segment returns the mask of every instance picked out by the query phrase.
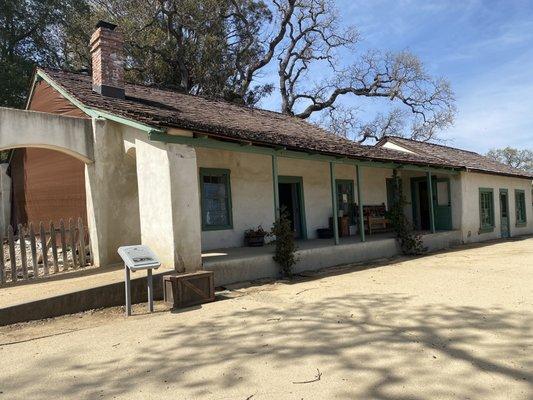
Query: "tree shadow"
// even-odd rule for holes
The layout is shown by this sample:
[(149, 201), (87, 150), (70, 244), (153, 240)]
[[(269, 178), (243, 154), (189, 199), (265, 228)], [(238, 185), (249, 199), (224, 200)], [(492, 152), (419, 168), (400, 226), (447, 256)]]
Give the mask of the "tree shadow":
[[(227, 306), (203, 318), (199, 309), (194, 319), (188, 312), (166, 315), (163, 330), (151, 331), (151, 320), (147, 317), (145, 338), (122, 337), (131, 350), (118, 356), (102, 345), (100, 357), (81, 362), (79, 357), (51, 356), (37, 358), (29, 371), (14, 378), (5, 370), (0, 388), (8, 397), (22, 387), (26, 388), (27, 398), (46, 399), (64, 396), (71, 398), (110, 398), (130, 395), (133, 388), (148, 391), (172, 386), (174, 398), (247, 398), (241, 394), (269, 393), (261, 398), (285, 398), (284, 394), (298, 394), (299, 398), (317, 397), (314, 391), (327, 385), (319, 398), (368, 399), (486, 398), (510, 389), (521, 391), (524, 399), (533, 397), (533, 362), (531, 358), (533, 318), (532, 312), (516, 312), (497, 307), (450, 306), (445, 304), (415, 304), (412, 297), (400, 294), (352, 294), (332, 296), (317, 301), (310, 295), (291, 295), (288, 302), (270, 304), (258, 301), (246, 307), (239, 307), (239, 298), (223, 302)], [(303, 385), (293, 385), (304, 369), (312, 377), (317, 368), (324, 374), (320, 382)], [(46, 385), (49, 373), (66, 377), (53, 385)], [(81, 355), (88, 349), (79, 349)]]

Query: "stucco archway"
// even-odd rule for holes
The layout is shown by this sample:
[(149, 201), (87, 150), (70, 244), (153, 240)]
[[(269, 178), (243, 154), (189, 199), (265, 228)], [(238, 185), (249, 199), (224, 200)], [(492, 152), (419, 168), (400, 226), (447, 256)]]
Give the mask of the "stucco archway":
[(27, 147), (33, 147), (53, 149), (70, 155), (88, 164), (93, 162), (94, 158), (93, 154), (92, 125), (91, 120), (87, 119), (50, 114), (38, 112), (5, 108), (0, 108), (0, 151), (4, 150)]

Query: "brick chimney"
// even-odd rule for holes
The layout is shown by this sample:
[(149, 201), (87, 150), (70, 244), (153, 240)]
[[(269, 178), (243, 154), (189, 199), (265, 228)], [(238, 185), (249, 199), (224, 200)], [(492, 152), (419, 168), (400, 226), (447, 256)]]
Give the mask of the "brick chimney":
[(116, 25), (103, 21), (99, 21), (96, 25), (96, 29), (91, 38), (90, 43), (90, 50), (92, 58), (92, 77), (93, 91), (108, 97), (125, 98), (124, 79), (124, 65), (123, 38), (121, 33), (116, 30)]

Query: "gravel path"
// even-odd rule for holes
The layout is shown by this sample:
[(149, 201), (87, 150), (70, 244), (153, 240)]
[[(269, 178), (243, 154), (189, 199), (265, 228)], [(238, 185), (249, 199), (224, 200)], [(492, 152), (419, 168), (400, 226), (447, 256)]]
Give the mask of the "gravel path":
[(227, 291), (219, 296), (225, 300), (190, 309), (171, 312), (161, 303), (157, 304), (157, 312), (148, 316), (142, 306), (136, 306), (133, 317), (126, 319), (119, 307), (55, 319), (0, 328), (0, 399), (249, 399), (440, 399), (533, 399), (533, 238), (479, 246), (470, 246), (415, 259), (396, 259), (386, 263), (340, 269), (293, 283), (280, 282)]

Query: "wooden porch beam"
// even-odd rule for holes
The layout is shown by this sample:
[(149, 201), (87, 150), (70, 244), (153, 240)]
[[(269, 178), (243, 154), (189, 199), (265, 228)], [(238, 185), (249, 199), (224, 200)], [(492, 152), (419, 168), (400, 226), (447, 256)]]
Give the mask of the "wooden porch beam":
[[(243, 146), (239, 143), (214, 139), (210, 137), (206, 138), (195, 138), (184, 136), (166, 134), (159, 131), (153, 130), (149, 135), (150, 140), (168, 143), (174, 143), (200, 147), (210, 148), (230, 151), (269, 155), (275, 154), (280, 157), (309, 160), (323, 162), (331, 162), (339, 164), (354, 165), (360, 165), (375, 168), (395, 169), (400, 164), (391, 162), (379, 161), (366, 161), (349, 158), (339, 157), (321, 154), (310, 154), (306, 152), (288, 150), (282, 146), (272, 147), (253, 145)], [(429, 170), (435, 173), (449, 174), (454, 175), (460, 173), (456, 170), (436, 167), (432, 168), (428, 166), (420, 166), (408, 164), (401, 164), (405, 170), (417, 170), (425, 172)]]

